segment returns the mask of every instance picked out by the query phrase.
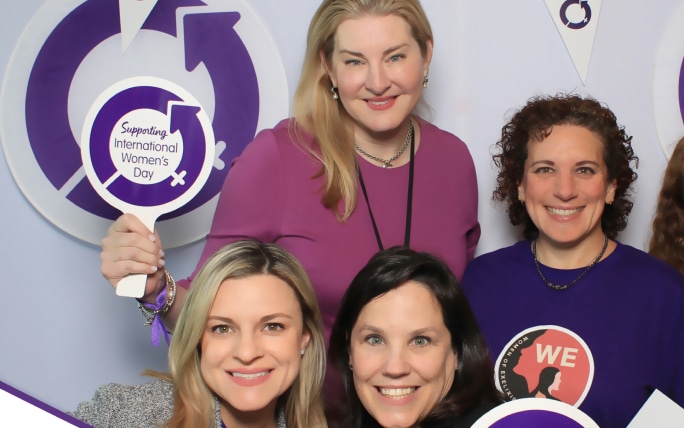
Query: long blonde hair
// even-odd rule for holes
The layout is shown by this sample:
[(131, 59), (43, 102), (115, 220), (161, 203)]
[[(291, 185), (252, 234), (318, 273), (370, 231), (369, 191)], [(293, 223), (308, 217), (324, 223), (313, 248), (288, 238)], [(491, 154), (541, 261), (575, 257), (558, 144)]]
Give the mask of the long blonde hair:
[(287, 283), (295, 293), (302, 310), (304, 331), (310, 332), (310, 341), (302, 358), (299, 374), (288, 392), (280, 398), (277, 407), (285, 411), (288, 428), (328, 427), (323, 412), (321, 393), (326, 363), (325, 356), (325, 344), (321, 316), (312, 286), (301, 264), (290, 254), (275, 244), (266, 244), (250, 240), (233, 242), (222, 248), (207, 260), (193, 282), (179, 317), (169, 352), (169, 365), (171, 379), (174, 385), (174, 414), (165, 425), (170, 428), (213, 427), (215, 411), (213, 394), (204, 381), (200, 371), (200, 351), (199, 346), (211, 307), (222, 282), (231, 278), (243, 278), (255, 275), (266, 274), (275, 276)]
[[(346, 221), (356, 207), (357, 186), (353, 128), (351, 119), (342, 104), (332, 99), (330, 90), (332, 85), (321, 59), (321, 52), (330, 65), (335, 43), (334, 37), (339, 24), (345, 20), (367, 15), (383, 16), (396, 15), (405, 19), (411, 28), (412, 35), (417, 42), (424, 58), (428, 56), (429, 44), (434, 42), (431, 27), (419, 0), (323, 0), (311, 21), (307, 37), (307, 46), (300, 80), (294, 96), (293, 107), (296, 124), (311, 134), (316, 138), (320, 153), (312, 152), (324, 164), (317, 176), (325, 175), (326, 180), (322, 202), (325, 207), (334, 211), (340, 221)], [(339, 206), (340, 200), (344, 201), (344, 209), (340, 211)]]

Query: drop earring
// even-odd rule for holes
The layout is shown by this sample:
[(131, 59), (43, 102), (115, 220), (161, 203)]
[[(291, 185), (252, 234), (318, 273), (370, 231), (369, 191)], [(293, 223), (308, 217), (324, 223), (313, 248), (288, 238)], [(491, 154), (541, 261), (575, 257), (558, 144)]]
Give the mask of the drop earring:
[(422, 83), (423, 87), (423, 88), (427, 88), (428, 86), (428, 82), (429, 80), (427, 76), (425, 76)]
[(337, 101), (338, 100), (339, 100), (338, 88), (336, 86), (332, 86), (330, 90), (331, 91), (333, 100)]

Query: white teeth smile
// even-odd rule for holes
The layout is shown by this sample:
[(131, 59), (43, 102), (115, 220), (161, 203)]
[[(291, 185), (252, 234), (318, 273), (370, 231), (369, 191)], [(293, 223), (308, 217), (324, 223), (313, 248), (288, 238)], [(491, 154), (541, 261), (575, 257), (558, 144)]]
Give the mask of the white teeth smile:
[(369, 100), (368, 102), (374, 105), (378, 105), (378, 106), (387, 104), (390, 100), (391, 99), (388, 99), (384, 101), (373, 101)]
[(250, 374), (235, 372), (230, 373), (235, 377), (243, 379), (247, 379), (249, 380), (264, 376), (268, 374), (268, 370), (263, 372), (256, 373)]
[(406, 397), (410, 395), (416, 391), (416, 387), (412, 387), (408, 388), (379, 388), (380, 393), (384, 396), (394, 399), (401, 399)]
[(580, 208), (574, 209), (558, 209), (550, 207), (547, 207), (547, 210), (551, 213), (556, 215), (565, 216), (569, 216), (573, 214), (577, 213), (581, 210)]

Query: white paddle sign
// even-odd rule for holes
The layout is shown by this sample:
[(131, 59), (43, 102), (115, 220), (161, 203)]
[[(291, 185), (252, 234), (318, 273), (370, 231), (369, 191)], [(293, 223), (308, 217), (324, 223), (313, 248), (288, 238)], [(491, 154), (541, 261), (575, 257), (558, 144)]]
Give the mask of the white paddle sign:
[[(160, 78), (143, 76), (123, 80), (112, 85), (99, 95), (86, 115), (81, 138), (81, 153), (84, 169), (93, 188), (106, 202), (125, 213), (134, 213), (152, 232), (158, 216), (174, 211), (190, 201), (201, 189), (207, 180), (213, 166), (215, 145), (213, 130), (208, 115), (192, 95), (177, 84)], [(140, 298), (144, 295), (147, 274), (136, 274), (124, 277), (117, 285), (117, 295)]]

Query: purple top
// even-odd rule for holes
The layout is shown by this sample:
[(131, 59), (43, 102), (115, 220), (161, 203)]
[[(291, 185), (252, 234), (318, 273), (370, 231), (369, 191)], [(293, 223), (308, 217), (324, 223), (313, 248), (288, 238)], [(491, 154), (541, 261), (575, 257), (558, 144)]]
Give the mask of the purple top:
[[(321, 200), (324, 177), (311, 178), (319, 172), (321, 164), (294, 140), (288, 127), (288, 120), (283, 120), (275, 128), (260, 132), (233, 163), (222, 190), (212, 225), (198, 267), (215, 251), (230, 242), (247, 237), (279, 244), (299, 259), (310, 277), (321, 308), (327, 338), (330, 332), (342, 295), (355, 275), (378, 249), (366, 203), (359, 188), (357, 208), (345, 223), (340, 223), (333, 212), (323, 206)], [(458, 278), (462, 275), (467, 261), (472, 260), (481, 229), (477, 220), (477, 186), (474, 165), (466, 145), (458, 138), (422, 120), (418, 120), (421, 138), (415, 159), (411, 247), (420, 251), (429, 251), (443, 258)], [(358, 157), (372, 209), (384, 247), (402, 245), (404, 240), (409, 164), (385, 170)], [(313, 145), (313, 139), (308, 137), (304, 143)]]
[[(654, 389), (658, 389), (680, 405), (684, 405), (684, 277), (671, 267), (640, 250), (619, 243), (614, 252), (595, 266), (578, 282), (564, 291), (553, 290), (544, 283), (536, 270), (529, 241), (522, 241), (511, 246), (479, 257), (469, 264), (463, 278), (463, 286), (497, 365), (495, 369), (498, 387), (510, 398), (520, 398), (538, 389), (549, 393), (553, 397), (577, 406), (603, 428), (625, 427), (643, 405)], [(585, 269), (560, 270), (542, 266), (542, 271), (548, 280), (557, 284), (568, 284)], [(551, 371), (552, 377), (544, 382), (541, 371), (546, 368)], [(558, 380), (555, 388), (548, 387)], [(558, 370), (562, 373), (555, 379)]]

